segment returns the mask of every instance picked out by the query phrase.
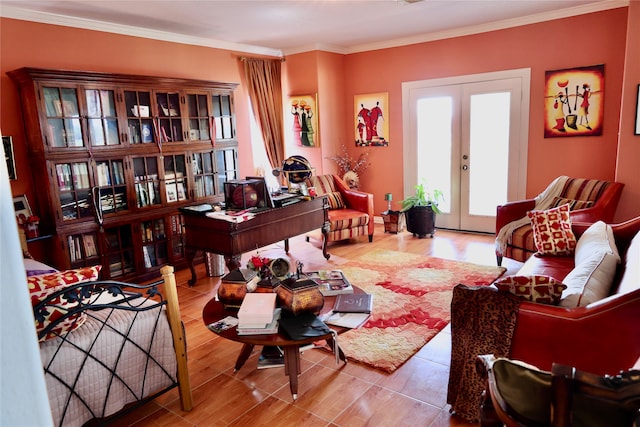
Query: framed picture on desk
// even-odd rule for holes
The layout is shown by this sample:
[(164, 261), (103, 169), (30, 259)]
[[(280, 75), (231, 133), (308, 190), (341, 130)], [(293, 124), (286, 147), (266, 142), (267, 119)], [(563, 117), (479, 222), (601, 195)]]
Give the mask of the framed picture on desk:
[(26, 219), (33, 215), (28, 201), (26, 195), (22, 195), (13, 198), (15, 214), (19, 223), (22, 224), (26, 221)]

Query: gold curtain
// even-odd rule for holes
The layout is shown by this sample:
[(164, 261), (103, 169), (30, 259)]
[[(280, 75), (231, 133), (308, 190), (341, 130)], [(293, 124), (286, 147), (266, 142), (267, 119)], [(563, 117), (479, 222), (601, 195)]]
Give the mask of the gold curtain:
[(247, 58), (243, 57), (245, 80), (254, 115), (261, 130), (267, 155), (272, 168), (280, 168), (284, 160), (284, 139), (283, 106), (281, 80), (281, 59), (269, 59)]

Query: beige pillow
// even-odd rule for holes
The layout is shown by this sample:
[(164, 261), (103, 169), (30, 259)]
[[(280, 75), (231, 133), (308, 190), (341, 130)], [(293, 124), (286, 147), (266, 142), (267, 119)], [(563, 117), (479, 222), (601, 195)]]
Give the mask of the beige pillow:
[(605, 252), (613, 254), (620, 263), (620, 258), (615, 241), (614, 235), (611, 226), (602, 221), (599, 221), (592, 224), (577, 241), (575, 252), (575, 265), (581, 264), (594, 253), (600, 253)]
[(609, 296), (615, 275), (619, 257), (609, 252), (595, 252), (573, 269), (562, 281), (567, 287), (563, 292), (559, 305), (565, 307), (581, 307)]

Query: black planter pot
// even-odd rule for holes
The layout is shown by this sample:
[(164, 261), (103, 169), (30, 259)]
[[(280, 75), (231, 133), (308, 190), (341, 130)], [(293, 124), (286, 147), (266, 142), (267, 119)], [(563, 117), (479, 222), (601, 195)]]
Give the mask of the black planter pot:
[(435, 231), (435, 213), (430, 206), (414, 206), (405, 212), (407, 231), (420, 238), (424, 238), (428, 235), (433, 238)]

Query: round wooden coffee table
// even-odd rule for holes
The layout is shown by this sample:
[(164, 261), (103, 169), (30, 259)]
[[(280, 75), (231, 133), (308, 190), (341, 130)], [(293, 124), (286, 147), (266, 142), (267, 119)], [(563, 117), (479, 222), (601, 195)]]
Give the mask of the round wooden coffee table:
[[(234, 374), (242, 367), (251, 354), (255, 345), (270, 346), (280, 346), (284, 352), (284, 362), (285, 374), (289, 376), (290, 388), (293, 400), (297, 400), (298, 378), (300, 371), (300, 347), (321, 340), (326, 340), (333, 349), (333, 334), (299, 340), (291, 340), (287, 335), (283, 333), (256, 335), (238, 335), (235, 327), (216, 333), (223, 338), (242, 343), (243, 347), (236, 361), (234, 368)], [(205, 326), (214, 323), (228, 316), (237, 317), (238, 309), (228, 308), (214, 298), (207, 303), (203, 310), (203, 319)], [(320, 315), (325, 314), (332, 310), (336, 299), (336, 296), (326, 296)], [(349, 328), (330, 326), (339, 335), (351, 329)], [(339, 359), (347, 363), (345, 355), (338, 345), (338, 353)], [(364, 293), (361, 289), (353, 285), (354, 293)]]

